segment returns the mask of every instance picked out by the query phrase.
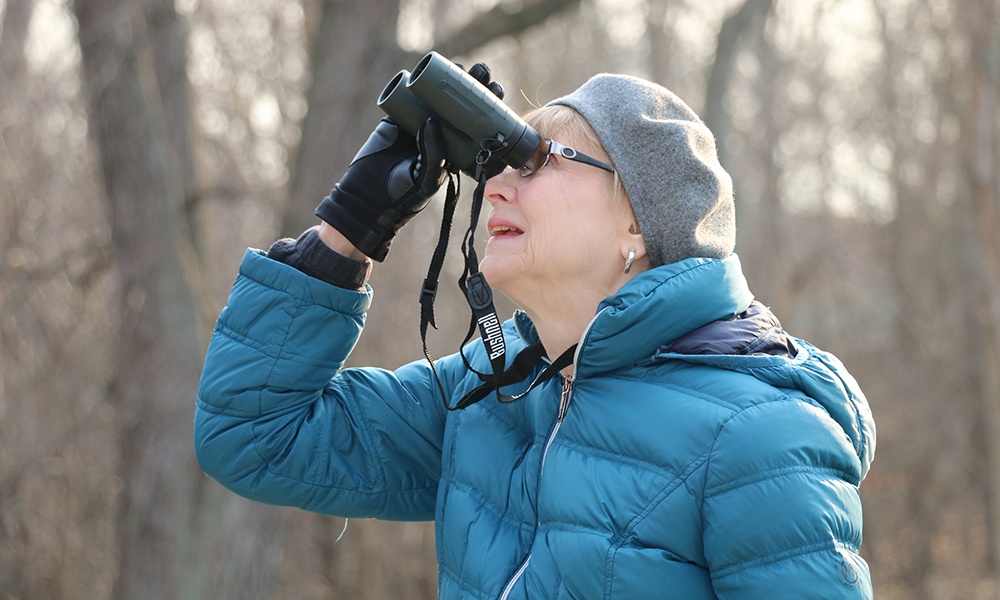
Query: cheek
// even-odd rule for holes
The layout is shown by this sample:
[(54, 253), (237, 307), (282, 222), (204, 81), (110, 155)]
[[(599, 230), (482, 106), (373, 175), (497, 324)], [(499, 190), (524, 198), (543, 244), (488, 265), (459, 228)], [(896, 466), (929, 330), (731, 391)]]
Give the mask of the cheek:
[(581, 224), (576, 222), (575, 217), (569, 210), (563, 211), (550, 210), (541, 211), (530, 220), (531, 226), (528, 238), (528, 247), (536, 259), (544, 260), (546, 255), (550, 255), (568, 247), (573, 244), (573, 239)]

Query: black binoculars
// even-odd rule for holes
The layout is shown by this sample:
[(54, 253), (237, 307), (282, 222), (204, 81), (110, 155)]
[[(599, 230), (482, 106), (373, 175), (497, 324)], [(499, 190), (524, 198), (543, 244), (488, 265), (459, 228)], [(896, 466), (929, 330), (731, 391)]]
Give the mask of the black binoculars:
[(542, 141), (540, 135), (493, 93), (451, 61), (435, 52), (430, 52), (421, 59), (411, 72), (402, 70), (391, 79), (378, 98), (377, 105), (401, 126), (414, 135), (429, 118), (435, 118), (442, 126), (448, 163), (475, 178), (476, 167), (499, 160), (517, 170), (527, 163), (537, 151)]

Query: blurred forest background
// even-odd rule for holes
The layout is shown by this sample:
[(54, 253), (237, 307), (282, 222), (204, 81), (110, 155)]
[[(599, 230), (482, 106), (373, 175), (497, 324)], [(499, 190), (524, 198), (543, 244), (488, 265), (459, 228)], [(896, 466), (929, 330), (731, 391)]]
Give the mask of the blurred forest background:
[[(871, 565), (878, 599), (994, 599), (1000, 597), (1000, 65), (1000, 9), (996, 0), (185, 0), (0, 0), (0, 600), (435, 598), (436, 578), (432, 525), (350, 521), (257, 505), (231, 495), (202, 474), (194, 462), (190, 431), (201, 362), (214, 319), (223, 305), (245, 246), (262, 247), (315, 223), (312, 213), (380, 117), (374, 101), (386, 82), (432, 47), (466, 65), (485, 59), (519, 112), (570, 91), (598, 71), (627, 72), (657, 80), (684, 97), (712, 126), (737, 189), (740, 252), (755, 295), (774, 308), (788, 330), (837, 353), (863, 384), (879, 425), (875, 466), (862, 488), (866, 520), (863, 554)], [(406, 229), (372, 279), (377, 299), (353, 363), (393, 367), (420, 356), (416, 300), (438, 230), (439, 202)], [(456, 290), (439, 298), (441, 328), (431, 339), (436, 356), (456, 349), (468, 314)], [(451, 256), (443, 279), (458, 278), (460, 262)]]

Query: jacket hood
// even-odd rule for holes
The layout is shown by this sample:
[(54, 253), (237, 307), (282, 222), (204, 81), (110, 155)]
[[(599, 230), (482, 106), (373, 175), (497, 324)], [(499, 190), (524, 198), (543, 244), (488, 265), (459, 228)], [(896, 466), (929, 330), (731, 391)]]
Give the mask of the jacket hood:
[(820, 405), (848, 436), (860, 461), (862, 478), (867, 474), (874, 456), (876, 441), (875, 424), (868, 402), (860, 387), (838, 358), (805, 341), (788, 335), (782, 330), (776, 318), (759, 303), (754, 303), (743, 319), (731, 319), (710, 324), (701, 330), (662, 348), (658, 358), (665, 360), (678, 360), (709, 365), (747, 374), (776, 388), (799, 391)]

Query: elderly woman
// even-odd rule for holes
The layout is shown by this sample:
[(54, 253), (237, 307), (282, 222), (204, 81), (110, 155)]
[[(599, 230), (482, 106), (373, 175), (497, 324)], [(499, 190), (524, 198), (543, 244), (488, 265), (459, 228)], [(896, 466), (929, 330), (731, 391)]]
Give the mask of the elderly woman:
[[(434, 130), (422, 131), (419, 141), (384, 121), (317, 212), (325, 222), (294, 240), (281, 240), (266, 253), (248, 250), (209, 347), (197, 405), (196, 440), (200, 465), (219, 482), (247, 498), (333, 515), (402, 520), (435, 520), (441, 598), (768, 598), (872, 598), (869, 570), (861, 556), (862, 512), (858, 487), (873, 457), (876, 431), (864, 396), (837, 358), (785, 333), (772, 313), (753, 299), (734, 251), (735, 226), (731, 180), (718, 163), (713, 136), (693, 111), (667, 89), (634, 77), (601, 74), (527, 118), (547, 140), (541, 160), (491, 177), (485, 187), (489, 235), (480, 269), (490, 283), (522, 308), (502, 327), (508, 360), (539, 341), (545, 351), (532, 376), (563, 354), (567, 364), (516, 401), (502, 403), (494, 393), (463, 410), (446, 410), (483, 382), (470, 368), (489, 373), (489, 358), (479, 342), (431, 366), (421, 360), (397, 369), (342, 368), (362, 329), (372, 294), (365, 281), (372, 261), (384, 257), (393, 234), (438, 189), (443, 152)], [(503, 390), (512, 394), (529, 388), (523, 381)]]

